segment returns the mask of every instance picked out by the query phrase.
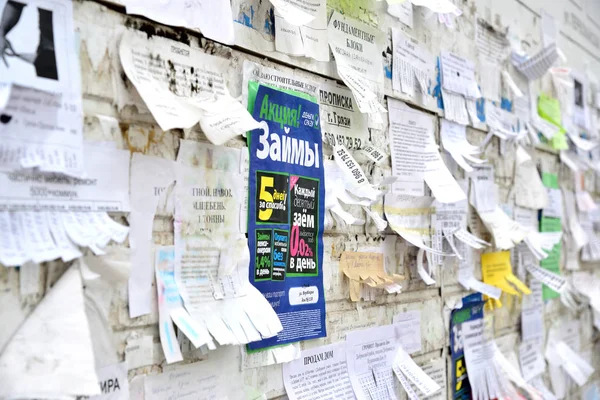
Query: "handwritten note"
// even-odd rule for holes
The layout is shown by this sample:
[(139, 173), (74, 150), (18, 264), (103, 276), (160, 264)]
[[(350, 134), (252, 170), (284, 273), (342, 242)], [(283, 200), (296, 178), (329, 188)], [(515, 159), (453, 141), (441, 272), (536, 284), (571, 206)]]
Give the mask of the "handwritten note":
[(350, 296), (352, 301), (360, 301), (360, 283), (365, 284), (373, 288), (385, 288), (385, 286), (404, 280), (403, 276), (394, 274), (388, 275), (384, 270), (384, 253), (353, 252), (343, 252), (340, 262), (340, 269), (350, 280)]

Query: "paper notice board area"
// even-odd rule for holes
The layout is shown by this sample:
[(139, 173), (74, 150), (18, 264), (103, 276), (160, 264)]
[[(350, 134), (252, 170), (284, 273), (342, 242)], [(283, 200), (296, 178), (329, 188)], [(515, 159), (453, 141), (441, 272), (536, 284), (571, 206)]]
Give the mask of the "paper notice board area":
[(585, 0), (536, 1), (372, 0), (254, 0), (140, 1), (0, 0), (0, 398), (181, 399), (545, 399), (600, 399), (600, 27), (600, 6)]

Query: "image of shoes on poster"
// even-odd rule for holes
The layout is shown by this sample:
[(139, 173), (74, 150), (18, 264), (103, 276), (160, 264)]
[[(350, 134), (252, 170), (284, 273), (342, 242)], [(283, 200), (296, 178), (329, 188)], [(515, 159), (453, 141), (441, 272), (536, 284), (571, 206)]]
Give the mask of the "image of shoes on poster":
[(0, 2), (0, 75), (3, 81), (54, 93), (79, 93), (80, 84), (78, 55), (75, 51), (76, 45), (74, 35), (72, 2), (67, 0), (9, 0)]

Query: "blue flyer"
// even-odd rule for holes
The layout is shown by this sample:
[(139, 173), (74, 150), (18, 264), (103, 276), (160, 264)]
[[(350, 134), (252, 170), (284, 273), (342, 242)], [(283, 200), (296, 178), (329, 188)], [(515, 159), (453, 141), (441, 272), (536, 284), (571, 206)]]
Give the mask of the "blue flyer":
[(251, 257), (249, 277), (250, 281), (268, 300), (280, 318), (283, 329), (277, 336), (248, 344), (249, 350), (257, 350), (326, 336), (322, 261), (323, 257), (324, 190), (324, 177), (322, 153), (322, 139), (319, 118), (319, 106), (315, 99), (301, 92), (279, 90), (253, 82), (249, 82), (249, 110), (255, 119), (269, 129), (258, 129), (248, 133), (249, 170), (248, 239)]
[(464, 354), (464, 349), (462, 333), (462, 323), (483, 318), (484, 302), (481, 293), (475, 293), (462, 298), (462, 308), (452, 311), (450, 319), (450, 343), (452, 366), (452, 400), (470, 400), (472, 397), (470, 384)]

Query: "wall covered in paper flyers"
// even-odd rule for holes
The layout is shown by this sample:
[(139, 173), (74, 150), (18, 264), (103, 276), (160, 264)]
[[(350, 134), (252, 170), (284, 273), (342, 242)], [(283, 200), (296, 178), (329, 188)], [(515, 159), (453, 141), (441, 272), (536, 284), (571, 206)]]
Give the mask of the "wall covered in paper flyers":
[[(15, 383), (0, 389), (0, 396), (31, 395), (20, 387), (31, 349), (51, 347), (59, 359), (70, 337), (87, 335), (90, 340), (76, 343), (87, 360), (66, 359), (71, 367), (81, 361), (81, 394), (159, 399), (166, 393), (185, 398), (179, 383), (189, 384), (193, 393), (211, 393), (218, 398), (317, 399), (324, 392), (335, 398), (419, 398), (454, 399), (528, 396), (597, 399), (600, 392), (600, 286), (597, 202), (600, 128), (599, 7), (592, 1), (439, 1), (443, 13), (427, 7), (430, 1), (316, 1), (309, 9), (294, 1), (231, 0), (230, 7), (199, 1), (214, 20), (203, 17), (203, 11), (153, 8), (138, 1), (73, 2), (71, 15), (54, 0), (29, 0), (8, 38), (16, 52), (39, 51), (17, 47), (28, 25), (41, 29), (36, 7), (56, 7), (53, 19), (70, 18), (76, 50), (65, 47), (68, 38), (56, 27), (57, 83), (36, 75), (36, 67), (6, 51), (8, 68), (23, 67), (13, 84), (4, 81), (0, 60), (0, 312), (0, 375)], [(73, 308), (48, 327), (49, 337), (65, 340), (45, 343), (31, 334), (51, 315), (59, 314), (72, 299)], [(33, 152), (14, 131), (23, 124), (32, 127)], [(38, 90), (43, 108), (37, 115), (26, 111)], [(62, 75), (80, 75), (76, 85), (63, 86)], [(491, 366), (497, 381), (470, 366)], [(71, 321), (86, 321), (67, 333), (59, 328)], [(41, 398), (57, 388), (41, 385)], [(61, 100), (60, 115), (49, 112)], [(16, 242), (18, 228), (29, 235)], [(339, 378), (338, 388), (324, 384)]]

